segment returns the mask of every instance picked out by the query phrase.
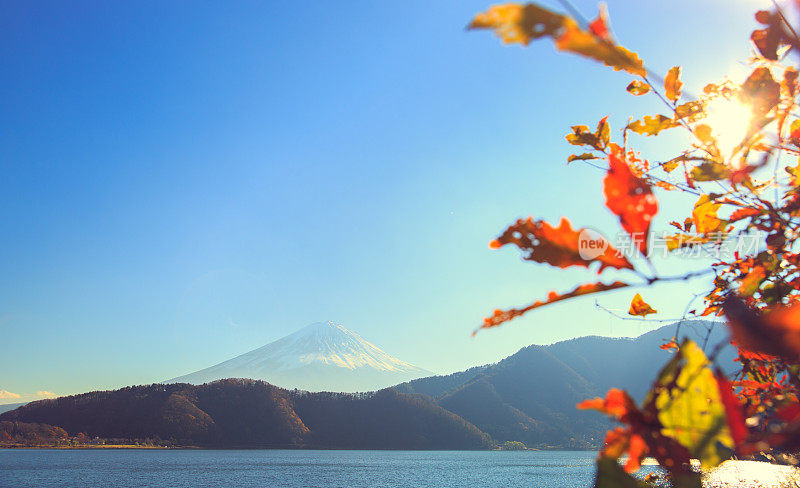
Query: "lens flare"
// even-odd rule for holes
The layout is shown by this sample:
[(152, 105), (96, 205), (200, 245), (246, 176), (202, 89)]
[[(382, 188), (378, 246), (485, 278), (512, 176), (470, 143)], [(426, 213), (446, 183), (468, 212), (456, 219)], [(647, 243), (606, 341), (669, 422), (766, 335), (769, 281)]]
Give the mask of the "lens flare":
[(725, 158), (730, 157), (734, 149), (746, 136), (750, 125), (751, 117), (751, 107), (731, 99), (722, 98), (711, 101), (706, 107), (706, 116), (703, 122), (710, 126), (718, 147)]

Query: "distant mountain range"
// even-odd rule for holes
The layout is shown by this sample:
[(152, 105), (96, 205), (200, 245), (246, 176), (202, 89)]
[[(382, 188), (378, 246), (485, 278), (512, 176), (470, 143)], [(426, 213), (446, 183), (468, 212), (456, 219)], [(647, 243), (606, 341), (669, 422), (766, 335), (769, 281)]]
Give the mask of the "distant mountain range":
[[(416, 380), (396, 386), (397, 391), (424, 394), (446, 409), (460, 416), (491, 436), (497, 441), (518, 440), (530, 446), (547, 447), (582, 448), (601, 445), (604, 433), (610, 423), (595, 412), (578, 411), (574, 405), (585, 399), (603, 395), (611, 387), (626, 388), (638, 401), (643, 399), (657, 373), (673, 353), (658, 347), (674, 336), (678, 325), (672, 324), (635, 338), (582, 337), (545, 346), (534, 345), (526, 347), (496, 364), (483, 366), (445, 376), (435, 376)], [(727, 332), (724, 325), (706, 321), (688, 321), (681, 325), (680, 336), (691, 338), (710, 351), (720, 344), (727, 344)], [(719, 351), (718, 362), (726, 372), (736, 370), (736, 350), (728, 344)]]
[(231, 359), (196, 372), (170, 379), (164, 383), (186, 383), (198, 385), (225, 378), (246, 378), (262, 380), (281, 387), (313, 391), (357, 392), (378, 390), (402, 382), (431, 375), (432, 373), (391, 356), (360, 336), (333, 322), (321, 322), (312, 324), (279, 340)]
[(28, 403), (29, 402), (19, 402), (21, 403), (4, 404), (0, 405), (0, 414), (1, 414), (8, 411), (13, 410)]
[[(253, 380), (223, 380), (200, 386), (184, 384), (161, 384), (38, 401), (0, 415), (0, 421), (30, 422), (62, 427), (71, 435), (82, 432), (90, 436), (169, 440), (172, 444), (233, 447), (292, 447), (398, 449), (478, 449), (506, 441), (520, 441), (533, 448), (598, 448), (610, 422), (595, 412), (578, 411), (574, 405), (584, 399), (603, 395), (610, 387), (623, 387), (641, 400), (655, 376), (673, 352), (658, 347), (675, 335), (677, 325), (670, 325), (634, 338), (583, 337), (545, 346), (529, 346), (499, 362), (448, 375), (414, 379), (375, 393), (356, 394), (291, 391)], [(374, 351), (359, 340), (346, 347), (337, 347), (334, 337), (350, 339), (355, 335), (332, 325), (317, 325), (240, 357), (215, 371), (263, 371), (258, 366), (257, 356), (295, 358), (298, 351), (314, 351), (316, 339), (331, 352), (309, 362), (339, 361), (376, 369), (376, 357), (392, 368), (415, 374)], [(708, 351), (720, 346), (718, 361), (726, 372), (735, 370), (735, 350), (727, 344), (726, 328), (710, 321), (683, 322), (680, 335), (691, 337)]]

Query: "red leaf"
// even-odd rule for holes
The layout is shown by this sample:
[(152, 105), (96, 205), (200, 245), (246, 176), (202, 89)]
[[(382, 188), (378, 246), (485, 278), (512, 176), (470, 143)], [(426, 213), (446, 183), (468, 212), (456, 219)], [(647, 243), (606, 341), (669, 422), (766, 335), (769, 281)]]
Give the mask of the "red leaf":
[(558, 227), (554, 227), (546, 221), (529, 219), (521, 219), (506, 229), (497, 239), (490, 242), (489, 247), (495, 249), (507, 244), (515, 244), (524, 254), (523, 259), (548, 264), (561, 268), (572, 266), (580, 266), (587, 267), (594, 262), (600, 262), (598, 273), (603, 271), (607, 267), (619, 269), (633, 269), (632, 264), (620, 253), (606, 241), (598, 236), (602, 241), (603, 246), (596, 248), (596, 252), (590, 254), (582, 253), (580, 248), (583, 229), (574, 230), (568, 219), (562, 218)]
[(629, 286), (628, 284), (617, 281), (610, 284), (606, 284), (601, 282), (584, 284), (579, 286), (567, 293), (561, 295), (552, 290), (545, 301), (537, 301), (530, 305), (519, 309), (499, 310), (495, 310), (491, 317), (484, 318), (483, 325), (477, 329), (472, 333), (473, 337), (480, 329), (486, 329), (498, 326), (505, 322), (520, 316), (534, 309), (560, 301), (579, 296), (607, 291)]
[(628, 454), (628, 459), (624, 467), (625, 471), (632, 473), (637, 471), (641, 466), (641, 462), (646, 456), (649, 451), (648, 447), (645, 441), (640, 435), (632, 434), (629, 439)]
[(728, 323), (733, 337), (739, 346), (752, 352), (776, 356), (790, 363), (800, 363), (800, 305), (782, 307), (762, 314), (748, 307), (746, 303), (736, 296), (730, 296), (724, 302), (723, 309), (728, 319)]
[(715, 370), (715, 377), (721, 401), (725, 409), (726, 415), (726, 420), (735, 446), (739, 446), (744, 443), (748, 435), (748, 432), (743, 411), (741, 405), (732, 390), (731, 384), (727, 378), (720, 370)]
[(611, 39), (610, 32), (608, 26), (608, 15), (604, 5), (601, 3), (599, 14), (597, 18), (589, 23), (588, 27), (590, 32), (596, 36), (605, 39)]
[(673, 439), (660, 433), (661, 423), (649, 413), (638, 408), (632, 398), (624, 390), (610, 389), (605, 398), (590, 399), (578, 404), (578, 409), (593, 409), (602, 412), (627, 425), (626, 429), (619, 427), (607, 432), (605, 439), (605, 445), (601, 455), (616, 459), (626, 452), (630, 455), (624, 469), (629, 472), (637, 470), (643, 458), (648, 455), (657, 459), (661, 465), (674, 474), (686, 475), (690, 457), (688, 449)]
[(648, 183), (644, 180), (635, 176), (625, 161), (612, 154), (609, 158), (609, 168), (604, 181), (604, 191), (607, 207), (618, 216), (624, 230), (628, 233), (640, 252), (647, 256), (647, 236), (651, 222), (658, 209), (658, 203)]
[(664, 350), (679, 349), (679, 344), (677, 343), (675, 338), (673, 338), (667, 343), (665, 343), (659, 346), (661, 348), (660, 349)]
[(632, 398), (623, 390), (612, 388), (607, 393), (605, 398), (598, 398), (586, 400), (578, 404), (576, 408), (584, 410), (589, 409), (596, 410), (618, 420), (624, 420), (629, 412), (636, 411), (637, 408)]
[(740, 208), (732, 213), (728, 219), (729, 222), (733, 222), (747, 218), (757, 216), (761, 214), (763, 210), (751, 208)]

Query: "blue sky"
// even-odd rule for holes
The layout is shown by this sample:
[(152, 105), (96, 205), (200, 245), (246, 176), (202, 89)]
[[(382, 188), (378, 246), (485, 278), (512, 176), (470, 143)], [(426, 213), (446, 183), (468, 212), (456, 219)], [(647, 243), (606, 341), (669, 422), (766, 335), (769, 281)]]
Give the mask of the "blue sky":
[[(563, 139), (571, 124), (592, 124), (609, 113), (616, 129), (630, 115), (660, 110), (656, 101), (631, 97), (623, 90), (631, 78), (574, 56), (555, 53), (548, 40), (524, 48), (503, 46), (487, 32), (464, 32), (467, 21), (492, 2), (459, 0), (435, 2), (187, 2), (7, 2), (0, 6), (0, 106), (0, 230), (0, 390), (11, 392), (0, 403), (29, 400), (46, 391), (61, 394), (154, 382), (193, 371), (257, 347), (315, 321), (334, 320), (403, 359), (440, 373), (501, 359), (523, 346), (590, 334), (639, 335), (653, 325), (619, 320), (595, 309), (591, 298), (559, 305), (471, 338), (469, 333), (493, 308), (520, 305), (595, 276), (580, 270), (559, 271), (521, 261), (514, 250), (489, 251), (486, 243), (517, 217), (532, 215), (554, 221), (560, 216), (614, 234), (617, 222), (602, 206), (601, 173), (587, 166), (563, 163), (572, 150)], [(660, 72), (682, 63), (687, 86), (694, 89), (740, 68), (736, 62), (748, 58), (752, 13), (766, 2), (712, 0), (705, 2), (609, 2), (612, 23), (618, 38)], [(679, 316), (693, 287), (647, 289), (643, 295), (666, 317)], [(610, 308), (625, 310), (632, 294), (625, 291), (600, 298)], [(594, 1), (574, 2), (588, 17), (596, 14)], [(668, 208), (685, 209), (693, 202), (673, 201)]]

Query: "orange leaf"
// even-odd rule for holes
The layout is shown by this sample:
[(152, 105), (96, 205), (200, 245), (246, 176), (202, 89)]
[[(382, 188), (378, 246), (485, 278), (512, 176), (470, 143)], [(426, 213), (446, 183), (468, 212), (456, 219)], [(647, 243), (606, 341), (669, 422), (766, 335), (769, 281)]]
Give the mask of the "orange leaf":
[(630, 93), (636, 96), (640, 96), (646, 94), (650, 91), (650, 86), (647, 84), (639, 80), (634, 80), (627, 86), (626, 90)]
[(645, 441), (640, 435), (632, 434), (629, 439), (628, 455), (628, 459), (624, 467), (625, 471), (632, 473), (637, 471), (641, 466), (641, 462), (649, 451), (649, 449)]
[(605, 398), (598, 398), (586, 400), (577, 404), (577, 408), (583, 410), (589, 409), (598, 411), (618, 420), (622, 420), (629, 412), (637, 410), (635, 403), (631, 397), (623, 390), (612, 388), (607, 393)]
[(659, 421), (653, 417), (656, 413), (649, 408), (640, 410), (630, 396), (624, 390), (610, 389), (605, 398), (597, 398), (581, 402), (576, 406), (580, 409), (592, 409), (597, 410), (627, 425), (626, 427), (618, 427), (607, 432), (601, 457), (608, 457), (615, 461), (627, 451), (629, 458), (624, 470), (631, 472), (637, 470), (643, 458), (648, 455), (657, 459), (661, 465), (674, 474), (687, 475), (686, 467), (690, 459), (690, 454), (687, 448), (672, 438), (662, 434)]
[(733, 212), (728, 219), (729, 222), (733, 222), (747, 218), (756, 216), (760, 215), (763, 211), (759, 209), (751, 208), (740, 208)]
[(665, 96), (674, 103), (680, 98), (683, 84), (680, 80), (681, 67), (672, 67), (668, 72), (665, 78), (664, 84), (665, 92)]
[(739, 288), (739, 294), (746, 297), (751, 296), (758, 291), (761, 285), (767, 277), (767, 270), (761, 265), (755, 265), (742, 279)]
[(657, 313), (657, 310), (653, 309), (649, 304), (645, 302), (640, 294), (636, 293), (632, 299), (628, 313), (630, 315), (646, 317), (649, 314), (653, 314)]
[(739, 346), (751, 352), (776, 356), (790, 363), (800, 363), (800, 304), (777, 308), (762, 314), (750, 308), (746, 303), (736, 296), (730, 296), (725, 301), (723, 305), (724, 312), (727, 317), (732, 336)]
[[(561, 268), (572, 266), (580, 266), (587, 267), (594, 262), (600, 262), (599, 273), (607, 267), (619, 269), (633, 269), (632, 264), (603, 238), (596, 235), (590, 235), (586, 229), (574, 230), (568, 219), (562, 218), (558, 227), (554, 227), (546, 221), (534, 220), (530, 217), (509, 226), (497, 239), (490, 242), (490, 248), (496, 249), (506, 244), (516, 245), (523, 253), (523, 259), (536, 262), (549, 264)], [(587, 246), (593, 240), (593, 249), (582, 249), (581, 245)]]
[[(602, 451), (602, 455), (616, 459), (620, 458), (627, 450), (629, 445), (630, 431), (631, 430), (620, 427), (615, 427), (615, 428), (607, 431), (604, 440), (604, 447)], [(603, 400), (599, 398), (598, 399), (585, 401), (578, 405), (578, 409), (584, 404), (588, 405), (592, 402), (598, 401), (602, 402)], [(587, 406), (586, 408), (596, 409), (597, 408)]]
[(519, 309), (499, 310), (495, 310), (491, 317), (484, 318), (483, 325), (473, 332), (473, 336), (481, 329), (493, 328), (522, 315), (534, 309), (557, 302), (580, 296), (607, 291), (629, 286), (628, 284), (617, 281), (610, 284), (606, 284), (601, 282), (584, 284), (577, 287), (571, 291), (564, 294), (559, 294), (552, 290), (545, 301), (537, 301), (525, 307)]
[(627, 452), (628, 458), (624, 466), (624, 470), (629, 473), (633, 473), (639, 469), (641, 465), (641, 461), (646, 457), (650, 450), (644, 438), (640, 435), (634, 433), (632, 428), (627, 428), (617, 427), (607, 432), (604, 441), (604, 447), (601, 453), (601, 457), (614, 458), (614, 462)]
[(612, 154), (609, 158), (609, 168), (604, 181), (604, 192), (606, 200), (606, 205), (619, 219), (623, 228), (631, 237), (638, 249), (643, 255), (647, 255), (648, 234), (651, 222), (658, 209), (658, 203), (650, 187), (646, 181), (635, 176), (625, 161)]

